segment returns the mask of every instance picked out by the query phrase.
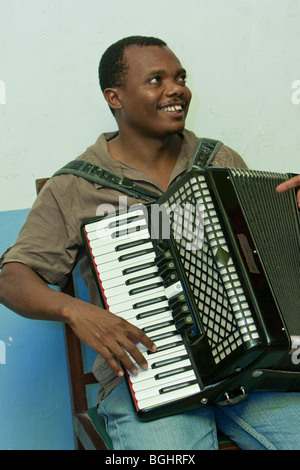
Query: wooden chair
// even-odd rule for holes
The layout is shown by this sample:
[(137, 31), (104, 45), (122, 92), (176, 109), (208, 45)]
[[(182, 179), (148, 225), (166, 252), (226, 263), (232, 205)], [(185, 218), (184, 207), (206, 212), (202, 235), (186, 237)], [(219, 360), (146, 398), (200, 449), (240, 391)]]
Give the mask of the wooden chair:
[[(72, 411), (72, 419), (75, 438), (75, 445), (77, 450), (112, 450), (113, 448), (109, 435), (106, 431), (104, 419), (98, 415), (95, 404), (89, 406), (88, 399), (88, 387), (98, 383), (92, 372), (85, 370), (83, 351), (83, 346), (69, 325), (65, 325), (65, 333), (66, 345), (70, 383), (70, 388)], [(219, 446), (220, 450), (240, 450), (236, 445), (220, 432), (219, 437)], [(68, 295), (75, 296), (73, 277), (69, 277), (67, 285), (61, 290)], [(38, 194), (48, 179), (48, 178), (36, 179), (36, 188)]]

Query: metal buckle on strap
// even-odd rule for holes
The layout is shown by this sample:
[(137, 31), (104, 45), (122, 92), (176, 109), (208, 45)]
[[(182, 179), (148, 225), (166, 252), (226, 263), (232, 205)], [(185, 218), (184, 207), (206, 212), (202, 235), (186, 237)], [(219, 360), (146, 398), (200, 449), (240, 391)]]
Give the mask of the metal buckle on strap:
[(231, 398), (228, 392), (225, 392), (224, 395), (225, 399), (222, 401), (218, 402), (218, 405), (223, 406), (225, 406), (237, 404), (243, 401), (246, 401), (248, 396), (245, 391), (243, 387), (241, 386), (239, 390), (240, 390), (240, 394), (236, 396), (232, 397)]

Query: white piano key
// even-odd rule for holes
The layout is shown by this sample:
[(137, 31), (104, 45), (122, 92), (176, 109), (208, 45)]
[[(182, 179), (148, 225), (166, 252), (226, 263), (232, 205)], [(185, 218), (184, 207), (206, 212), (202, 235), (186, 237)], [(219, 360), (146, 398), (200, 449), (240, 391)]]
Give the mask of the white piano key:
[(92, 223), (88, 223), (85, 227), (86, 232), (89, 237), (93, 238), (93, 236), (101, 236), (101, 232), (108, 234), (116, 229), (116, 223), (118, 227), (127, 226), (137, 222), (141, 224), (146, 222), (145, 214), (143, 208), (132, 210), (127, 211), (123, 213), (119, 213), (113, 216), (104, 217)]
[(178, 373), (171, 376), (158, 379), (155, 379), (154, 377), (138, 382), (132, 384), (132, 389), (134, 390), (137, 400), (147, 398), (155, 393), (160, 389), (169, 385), (179, 384), (184, 381), (191, 380), (196, 380), (196, 377), (192, 370), (187, 370), (179, 373), (179, 369), (174, 369), (174, 372), (178, 370)]
[(198, 384), (193, 384), (167, 393), (161, 394), (157, 393), (157, 394), (148, 398), (141, 399), (137, 400), (138, 409), (141, 410), (156, 407), (160, 405), (166, 404), (201, 392), (201, 390)]
[[(187, 354), (187, 352), (184, 343), (178, 343), (177, 345), (171, 348), (163, 350), (159, 350), (154, 353), (148, 351), (143, 345), (139, 344), (137, 345), (139, 350), (141, 351), (145, 358), (148, 364), (151, 365), (154, 363), (164, 360), (173, 358)], [(139, 374), (142, 378), (142, 373), (145, 369), (139, 368), (136, 363), (135, 365), (139, 372), (133, 377), (139, 377)]]
[(149, 239), (149, 233), (148, 229), (142, 229), (134, 232), (130, 232), (127, 234), (122, 235), (117, 237), (109, 236), (93, 238), (93, 239), (89, 241), (90, 248), (94, 250), (95, 248), (102, 247), (107, 250), (111, 250), (116, 245), (126, 242), (144, 239)]
[(146, 242), (147, 241), (151, 241), (148, 230), (142, 232), (138, 232), (135, 234), (130, 234), (130, 236), (113, 238), (114, 239), (108, 238), (97, 239), (90, 242), (90, 246), (94, 253), (106, 251), (107, 253), (116, 250), (119, 246), (121, 250), (123, 245), (128, 245), (129, 243), (138, 245)]
[(117, 214), (112, 215), (108, 215), (93, 222), (88, 223), (85, 227), (87, 233), (91, 233), (101, 229), (109, 228), (114, 223), (120, 224), (125, 221), (128, 226), (130, 220), (137, 217), (139, 218), (141, 217), (145, 219), (144, 209), (142, 208), (136, 208), (132, 210), (121, 212)]
[(125, 309), (124, 307), (123, 312), (123, 313), (129, 316), (127, 317), (131, 317), (130, 316), (134, 317), (138, 315), (143, 316), (143, 318), (146, 318), (148, 312), (150, 318), (151, 312), (155, 310), (169, 307), (168, 299), (164, 296), (153, 298), (151, 296), (148, 298), (148, 302), (141, 302), (139, 307), (139, 303), (135, 304), (136, 305), (135, 309), (132, 305), (129, 308)]
[[(138, 320), (138, 324), (148, 336), (152, 338), (158, 334), (162, 334), (167, 331), (164, 329), (168, 328), (170, 332), (172, 330), (176, 329), (174, 321), (172, 317), (172, 313), (173, 312), (169, 311), (168, 312), (164, 312), (158, 315), (161, 315), (162, 319), (160, 322), (157, 316), (153, 317), (151, 322), (150, 323), (148, 318), (148, 321)], [(169, 314), (169, 318), (165, 318), (167, 314)]]
[[(116, 315), (121, 315), (123, 311), (124, 312), (134, 309), (135, 311), (135, 305), (139, 303), (142, 300), (153, 300), (153, 293), (145, 293), (145, 296), (141, 298), (133, 299), (128, 300), (130, 301), (122, 302), (118, 303), (120, 304), (111, 305), (110, 308), (111, 313), (118, 314)], [(157, 298), (163, 298), (164, 296), (164, 291), (160, 292), (160, 295), (156, 295)]]
[(114, 277), (117, 281), (119, 278), (122, 282), (123, 276), (127, 280), (131, 277), (143, 275), (143, 273), (148, 269), (150, 274), (151, 270), (154, 272), (158, 272), (157, 268), (155, 264), (152, 260), (144, 262), (142, 261), (132, 266), (130, 265), (122, 269), (109, 270), (101, 273), (101, 279), (102, 283), (109, 281), (114, 281)]
[(117, 275), (121, 275), (123, 270), (133, 265), (137, 265), (148, 262), (153, 262), (155, 259), (155, 255), (154, 251), (146, 254), (139, 258), (135, 258), (134, 260), (130, 259), (126, 260), (121, 263), (117, 260), (113, 259), (109, 263), (102, 264), (101, 260), (101, 256), (94, 258), (94, 262), (96, 267), (99, 274), (100, 279), (101, 279), (102, 274), (104, 278), (106, 272), (116, 271)]
[(143, 373), (150, 369), (159, 371), (163, 367), (167, 366), (169, 364), (173, 364), (176, 362), (178, 363), (186, 359), (189, 359), (189, 357), (184, 344), (182, 342), (181, 344), (171, 349), (159, 352), (149, 354), (147, 357), (147, 361), (149, 366), (148, 369), (139, 369), (140, 371), (139, 373), (130, 377), (135, 381), (143, 380)]
[(141, 211), (138, 211), (134, 214), (122, 214), (116, 217), (107, 217), (88, 224), (85, 227), (86, 232), (89, 239), (93, 239), (97, 236), (110, 236), (110, 234), (123, 227), (140, 224), (140, 225), (147, 224), (147, 221)]
[[(144, 383), (144, 381), (152, 378), (163, 370), (168, 369), (168, 365), (162, 365), (168, 363), (170, 368), (174, 366), (178, 369), (179, 364), (185, 363), (189, 366), (190, 361), (187, 356), (187, 352), (183, 344), (180, 345), (168, 350), (152, 353), (148, 356), (144, 354), (149, 365), (148, 369), (141, 369), (137, 366), (139, 370), (138, 374), (134, 375), (128, 373), (128, 380), (130, 387), (134, 387), (138, 383)], [(163, 364), (159, 367), (151, 367), (154, 365), (160, 366), (158, 365)], [(142, 386), (138, 388), (144, 388)]]
[(137, 284), (144, 281), (144, 279), (148, 277), (152, 279), (160, 276), (156, 267), (157, 266), (153, 266), (140, 271), (142, 272), (138, 272), (127, 274), (123, 274), (119, 276), (114, 276), (106, 279), (102, 277), (102, 285), (104, 289), (108, 289), (116, 287), (122, 285), (126, 285), (128, 290), (131, 285)]
[(156, 341), (155, 343), (157, 347), (158, 348), (178, 342), (182, 341), (182, 337), (175, 329), (175, 333), (174, 335), (167, 338), (161, 339)]
[(171, 310), (165, 311), (161, 313), (155, 314), (145, 318), (136, 318), (136, 316), (132, 314), (132, 309), (131, 311), (125, 312), (124, 315), (121, 315), (124, 319), (141, 329), (142, 329), (149, 326), (158, 324), (163, 321), (172, 321), (173, 319), (172, 312)]
[[(176, 361), (178, 362), (169, 363), (166, 365), (161, 367), (155, 368), (151, 368), (151, 366), (147, 369), (140, 372), (136, 375), (132, 375), (130, 376), (130, 380), (133, 385), (139, 382), (143, 384), (148, 380), (150, 379), (154, 380), (154, 377), (158, 374), (175, 370), (179, 369), (181, 367), (186, 367), (191, 366), (191, 362), (188, 358), (186, 359)], [(142, 384), (140, 388), (141, 390), (142, 386)]]
[(104, 286), (104, 282), (102, 285), (104, 292), (105, 296), (110, 299), (116, 296), (120, 296), (124, 294), (128, 294), (131, 295), (130, 292), (133, 292), (139, 290), (146, 290), (146, 287), (149, 286), (160, 284), (164, 281), (157, 275), (156, 277), (144, 280), (143, 282), (130, 285), (126, 285), (125, 283), (119, 284), (113, 287), (108, 287), (108, 288)]
[(155, 254), (152, 250), (147, 250), (142, 252), (136, 253), (133, 258), (128, 257), (127, 259), (122, 259), (121, 261), (113, 256), (109, 260), (109, 261), (105, 263), (101, 263), (101, 255), (94, 259), (94, 263), (99, 274), (100, 280), (103, 273), (105, 279), (105, 272), (111, 271), (112, 269), (116, 271), (116, 276), (122, 275), (123, 271), (128, 268), (134, 266), (143, 264), (147, 262), (155, 262)]
[(172, 337), (172, 335), (175, 336), (175, 334), (178, 335), (178, 333), (177, 331), (174, 323), (170, 324), (160, 328), (154, 329), (150, 332), (149, 332), (148, 336), (156, 343), (164, 337)]
[[(173, 358), (187, 354), (185, 346), (181, 339), (177, 340), (173, 339), (173, 341), (165, 341), (163, 345), (162, 342), (157, 342), (157, 348), (158, 348), (156, 352), (150, 352), (145, 346), (140, 343), (136, 345), (139, 350), (143, 355), (148, 365), (152, 366), (153, 364), (162, 360), (166, 360), (166, 358)], [(148, 369), (142, 369), (136, 364), (135, 364), (137, 371), (138, 369), (138, 374), (133, 376), (138, 378), (139, 374), (141, 379), (143, 371)], [(129, 356), (133, 363), (134, 363), (133, 357)]]
[(134, 294), (126, 293), (122, 293), (122, 296), (115, 296), (108, 299), (108, 304), (110, 308), (110, 309), (115, 308), (115, 305), (119, 310), (119, 308), (123, 309), (121, 306), (123, 302), (122, 297), (124, 299), (124, 303), (128, 302), (132, 305), (140, 299), (142, 299), (147, 296), (152, 296), (153, 298), (157, 296), (160, 296), (164, 294), (164, 287), (162, 286), (158, 286), (152, 288), (147, 291), (141, 292)]
[[(144, 383), (145, 380), (152, 379), (158, 374), (162, 371), (171, 370), (171, 368), (175, 369), (179, 368), (181, 364), (185, 363), (189, 366), (191, 363), (185, 348), (182, 344), (180, 345), (168, 350), (163, 351), (152, 354), (147, 357), (146, 358), (148, 362), (148, 369), (141, 369), (137, 365), (138, 373), (134, 375), (128, 372), (128, 380), (131, 386), (140, 382)], [(143, 389), (143, 386), (139, 387)]]
[(107, 263), (113, 260), (118, 260), (121, 264), (123, 258), (124, 260), (126, 256), (134, 260), (134, 255), (139, 256), (143, 256), (146, 250), (153, 250), (153, 243), (148, 241), (142, 245), (138, 246), (134, 246), (129, 248), (125, 250), (119, 251), (113, 250), (107, 253), (103, 252), (102, 247), (99, 247), (92, 251), (97, 265), (98, 256), (101, 264)]

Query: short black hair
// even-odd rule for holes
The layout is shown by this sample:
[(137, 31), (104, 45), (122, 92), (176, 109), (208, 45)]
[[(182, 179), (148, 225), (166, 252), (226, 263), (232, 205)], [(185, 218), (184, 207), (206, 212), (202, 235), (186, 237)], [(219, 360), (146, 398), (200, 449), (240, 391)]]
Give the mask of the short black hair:
[(122, 39), (111, 45), (104, 53), (100, 61), (98, 70), (100, 89), (101, 87), (102, 92), (107, 88), (119, 87), (123, 85), (128, 67), (124, 59), (124, 52), (125, 48), (132, 45), (145, 46), (156, 46), (163, 47), (168, 45), (160, 39), (154, 37), (140, 36), (131, 36)]

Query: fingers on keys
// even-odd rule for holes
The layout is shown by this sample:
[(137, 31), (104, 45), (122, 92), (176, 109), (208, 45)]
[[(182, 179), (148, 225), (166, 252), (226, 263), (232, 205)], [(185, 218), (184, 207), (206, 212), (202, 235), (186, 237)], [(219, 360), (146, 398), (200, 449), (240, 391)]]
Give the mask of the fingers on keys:
[(122, 368), (119, 363), (120, 362), (124, 368), (134, 375), (138, 373), (138, 366), (142, 369), (147, 369), (148, 365), (144, 356), (135, 343), (140, 343), (146, 347), (149, 351), (154, 352), (157, 350), (156, 346), (150, 338), (140, 329), (133, 327), (135, 331), (130, 333), (130, 336), (122, 339), (122, 342), (116, 344), (108, 350), (104, 357), (114, 372), (120, 377), (124, 375)]

